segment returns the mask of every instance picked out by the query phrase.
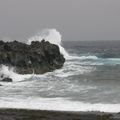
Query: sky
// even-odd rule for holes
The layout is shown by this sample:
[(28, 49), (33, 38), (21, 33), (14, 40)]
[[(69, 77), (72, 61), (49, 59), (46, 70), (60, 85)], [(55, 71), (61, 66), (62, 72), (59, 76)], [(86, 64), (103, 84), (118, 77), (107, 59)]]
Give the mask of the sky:
[(50, 28), (55, 28), (62, 34), (62, 38), (64, 41), (93, 40), (120, 40), (120, 0), (0, 0), (0, 39), (9, 39), (24, 40), (34, 35), (38, 32), (43, 29)]

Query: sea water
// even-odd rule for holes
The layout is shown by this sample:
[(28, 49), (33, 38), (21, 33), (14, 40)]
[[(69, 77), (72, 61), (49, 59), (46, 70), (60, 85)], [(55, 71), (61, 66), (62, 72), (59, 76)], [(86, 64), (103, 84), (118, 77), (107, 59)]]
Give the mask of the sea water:
[(31, 74), (27, 75), (20, 75), (15, 72), (14, 68), (10, 68), (4, 65), (1, 67), (0, 72), (5, 74), (13, 79), (13, 83), (8, 83), (0, 82), (4, 86), (0, 86), (0, 108), (17, 108), (32, 109), (49, 110), (72, 111), (93, 111), (116, 112), (120, 112), (120, 41), (76, 41), (72, 40), (68, 42), (69, 41), (63, 41), (61, 46), (61, 36), (59, 32), (54, 29), (50, 30), (48, 29), (43, 31), (35, 36), (30, 38), (27, 43), (29, 44), (33, 41), (37, 40), (40, 41), (44, 38), (45, 39), (53, 44), (57, 44), (60, 48), (61, 54), (63, 54), (66, 59), (64, 66), (60, 69), (40, 75)]

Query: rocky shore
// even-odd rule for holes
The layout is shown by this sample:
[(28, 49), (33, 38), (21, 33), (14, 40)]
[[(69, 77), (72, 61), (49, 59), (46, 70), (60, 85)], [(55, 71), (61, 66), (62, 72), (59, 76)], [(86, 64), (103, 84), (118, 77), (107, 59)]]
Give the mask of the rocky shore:
[(30, 44), (30, 45), (16, 41), (10, 42), (6, 42), (0, 41), (0, 65), (5, 65), (10, 67), (14, 67), (16, 72), (20, 74), (30, 74), (34, 73), (37, 74), (41, 74), (52, 71), (56, 69), (58, 69), (62, 67), (65, 61), (65, 58), (61, 54), (58, 46), (50, 43), (44, 40), (40, 41), (42, 42), (35, 41)]
[(94, 112), (65, 112), (55, 111), (51, 111), (35, 110), (31, 110), (15, 109), (0, 109), (0, 120), (120, 120), (120, 114), (118, 113), (114, 114), (116, 113), (110, 113)]

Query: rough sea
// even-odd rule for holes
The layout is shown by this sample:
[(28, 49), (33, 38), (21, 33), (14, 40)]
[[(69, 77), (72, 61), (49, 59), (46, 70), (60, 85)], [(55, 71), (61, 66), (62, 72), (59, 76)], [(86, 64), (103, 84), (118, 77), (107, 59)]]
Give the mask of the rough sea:
[(1, 67), (1, 71), (12, 77), (14, 81), (11, 83), (6, 83), (0, 82), (4, 86), (0, 86), (0, 108), (15, 108), (34, 109), (49, 110), (72, 111), (93, 111), (116, 112), (120, 112), (120, 41), (74, 41), (68, 42), (69, 41), (61, 43), (69, 55), (69, 58), (67, 58), (63, 68), (41, 75), (34, 75), (36, 74), (28, 75), (19, 75), (15, 73), (10, 69), (6, 66)]

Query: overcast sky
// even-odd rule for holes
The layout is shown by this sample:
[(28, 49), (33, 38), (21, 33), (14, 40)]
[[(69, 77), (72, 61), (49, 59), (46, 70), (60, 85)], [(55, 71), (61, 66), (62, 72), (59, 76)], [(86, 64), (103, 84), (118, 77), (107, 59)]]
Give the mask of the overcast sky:
[(37, 32), (45, 28), (55, 28), (59, 31), (61, 32), (64, 41), (71, 40), (120, 40), (120, 0), (0, 0), (0, 37), (1, 39), (5, 38), (16, 39), (23, 39), (28, 38), (35, 34)]

